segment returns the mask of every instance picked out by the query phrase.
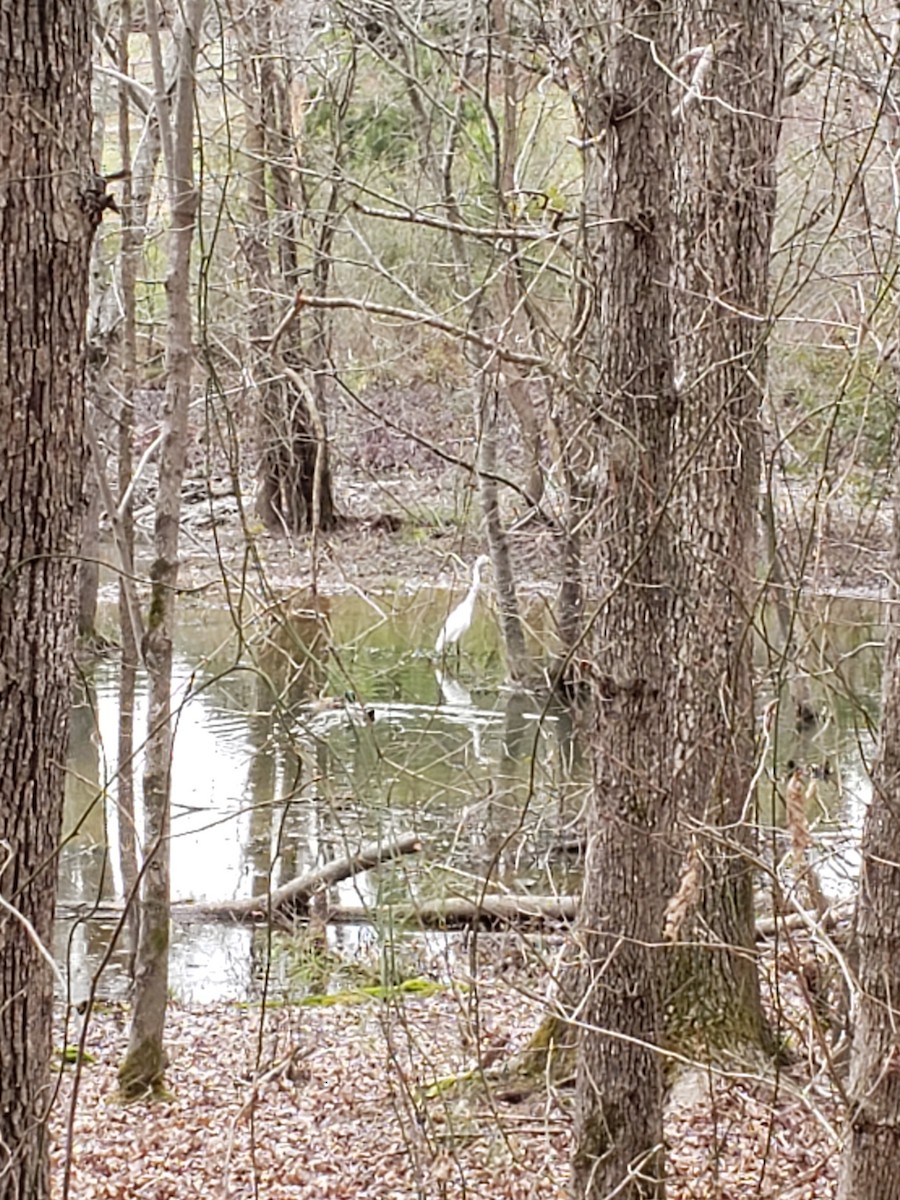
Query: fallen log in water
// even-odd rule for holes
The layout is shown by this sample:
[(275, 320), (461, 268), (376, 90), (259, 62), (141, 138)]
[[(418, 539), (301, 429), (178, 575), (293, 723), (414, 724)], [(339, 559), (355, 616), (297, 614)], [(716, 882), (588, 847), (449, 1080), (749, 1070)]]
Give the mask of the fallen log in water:
[[(348, 855), (307, 871), (271, 891), (262, 895), (227, 901), (206, 902), (176, 901), (171, 904), (170, 914), (173, 919), (185, 921), (224, 921), (247, 922), (264, 921), (271, 917), (279, 919), (305, 917), (312, 902), (330, 887), (355, 875), (402, 856), (419, 852), (424, 847), (421, 837), (407, 832), (388, 842), (373, 842)], [(57, 915), (64, 918), (99, 919), (116, 919), (122, 915), (123, 905), (100, 902), (95, 904), (60, 904), (57, 909)]]
[(376, 909), (366, 906), (328, 906), (323, 913), (326, 921), (336, 923), (378, 922), (382, 924), (410, 925), (434, 929), (458, 929), (479, 927), (491, 929), (571, 922), (577, 910), (578, 898), (563, 896), (534, 896), (485, 893), (475, 901), (460, 896), (391, 905), (387, 908)]
[[(476, 899), (456, 896), (379, 907), (364, 905), (329, 905), (324, 894), (332, 885), (393, 859), (422, 850), (424, 844), (416, 834), (404, 834), (389, 842), (370, 843), (355, 853), (319, 866), (260, 896), (211, 903), (175, 902), (170, 909), (173, 920), (256, 922), (272, 919), (280, 922), (307, 919), (313, 905), (317, 919), (334, 924), (376, 923), (416, 926), (427, 929), (485, 929), (524, 928), (573, 922), (577, 912), (578, 896), (538, 896), (485, 893)], [(760, 918), (756, 923), (756, 940), (766, 940), (782, 930), (831, 929), (852, 912), (852, 905), (838, 905), (823, 914), (798, 912)], [(117, 920), (123, 912), (122, 906), (103, 903), (95, 905), (59, 905), (58, 916)]]
[[(383, 924), (417, 925), (423, 928), (438, 929), (525, 927), (544, 924), (571, 923), (575, 918), (580, 898), (569, 896), (535, 896), (486, 893), (476, 900), (459, 897), (395, 904), (388, 908), (342, 905), (327, 906), (322, 913), (325, 920), (334, 924), (376, 922)], [(755, 927), (756, 941), (763, 941), (782, 931), (832, 930), (852, 914), (852, 904), (838, 904), (821, 916), (814, 910), (758, 918)]]
[[(383, 924), (411, 925), (429, 929), (458, 929), (478, 927), (488, 929), (515, 927), (520, 929), (546, 924), (571, 923), (576, 917), (579, 898), (570, 896), (535, 896), (486, 893), (476, 900), (455, 897), (399, 904), (377, 909), (367, 906), (334, 905), (323, 909), (323, 919), (334, 924), (376, 922)], [(821, 917), (814, 911), (762, 917), (755, 923), (756, 941), (763, 941), (782, 931), (831, 930), (852, 913), (852, 905), (837, 905)]]
[(853, 916), (854, 904), (851, 900), (831, 906), (821, 915), (815, 910), (802, 910), (759, 918), (756, 922), (756, 940), (762, 940), (773, 937), (780, 931), (807, 930), (811, 932), (818, 930), (829, 932)]
[(292, 917), (303, 915), (315, 897), (337, 883), (399, 857), (418, 852), (423, 848), (423, 842), (417, 835), (409, 833), (401, 835), (389, 842), (372, 842), (354, 853), (310, 870), (265, 894), (240, 900), (198, 904), (189, 906), (195, 916), (211, 920), (221, 919), (250, 920), (265, 919), (271, 914)]

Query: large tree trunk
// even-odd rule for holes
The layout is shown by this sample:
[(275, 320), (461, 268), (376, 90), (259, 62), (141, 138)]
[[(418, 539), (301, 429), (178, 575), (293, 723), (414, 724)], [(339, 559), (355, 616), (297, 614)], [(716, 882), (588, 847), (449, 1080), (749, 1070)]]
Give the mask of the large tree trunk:
[(45, 947), (51, 943), (70, 702), (70, 669), (75, 627), (75, 557), (79, 551), (83, 478), (84, 337), (91, 238), (104, 203), (90, 161), (90, 8), (86, 2), (60, 3), (50, 0), (7, 0), (0, 21), (0, 245), (3, 254), (0, 290), (4, 352), (0, 354), (0, 565), (3, 598), (0, 604), (0, 821), (0, 1055), (0, 1197), (4, 1200), (41, 1200), (49, 1194), (45, 1130), (52, 993), (51, 973), (35, 939)]
[[(175, 98), (171, 124), (160, 86), (156, 87), (165, 156), (171, 221), (167, 297), (165, 435), (160, 458), (150, 607), (143, 649), (150, 687), (143, 793), (145, 820), (144, 862), (134, 1000), (128, 1050), (118, 1072), (124, 1098), (133, 1099), (163, 1091), (165, 1060), (163, 1041), (168, 990), (170, 778), (173, 739), (171, 693), (181, 494), (186, 459), (187, 423), (193, 357), (190, 288), (190, 266), (197, 202), (193, 171), (193, 123), (195, 96), (195, 67), (204, 0), (191, 0), (184, 10), (184, 24), (179, 32)], [(157, 85), (161, 82), (162, 68), (158, 45), (154, 51)], [(149, 0), (147, 15), (156, 20), (155, 0)]]
[(247, 154), (244, 174), (248, 221), (241, 243), (253, 284), (253, 296), (249, 317), (249, 328), (253, 341), (259, 348), (255, 370), (257, 377), (254, 388), (257, 447), (257, 512), (268, 530), (275, 532), (291, 532), (284, 514), (287, 499), (283, 494), (283, 480), (287, 467), (281, 411), (284, 403), (282, 382), (275, 376), (265, 344), (272, 331), (274, 283), (269, 247), (270, 227), (267, 176), (266, 129), (273, 120), (273, 64), (270, 57), (271, 21), (268, 0), (249, 6), (239, 30), (242, 65), (241, 88), (246, 125), (243, 144)]
[[(675, 360), (679, 391), (672, 514), (680, 538), (679, 557), (688, 599), (679, 615), (679, 674), (674, 738), (683, 751), (672, 778), (685, 850), (693, 835), (698, 838), (691, 868), (699, 872), (696, 910), (676, 915), (670, 936), (679, 942), (667, 991), (667, 1033), (686, 1049), (768, 1044), (753, 950), (751, 782), (754, 771), (754, 719), (751, 680), (752, 625), (757, 603), (756, 560), (760, 463), (760, 412), (765, 384), (769, 259), (774, 213), (782, 67), (780, 7), (776, 0), (703, 0), (688, 6), (680, 31), (686, 86), (676, 101), (675, 252), (672, 293)], [(716, 97), (715, 104), (693, 95), (689, 87)], [(690, 909), (689, 882), (680, 899)]]
[(896, 1030), (900, 1021), (900, 748), (900, 516), (900, 427), (895, 428), (895, 461), (894, 537), (891, 603), (887, 607), (888, 632), (879, 745), (873, 772), (873, 794), (865, 819), (862, 842), (862, 860), (855, 925), (858, 960), (858, 1008), (851, 1049), (850, 1112), (839, 1190), (839, 1200), (899, 1200), (900, 1192), (900, 1060)]
[(673, 829), (670, 790), (674, 608), (677, 580), (666, 511), (675, 398), (669, 348), (668, 276), (671, 223), (669, 211), (671, 123), (665, 77), (653, 57), (667, 59), (673, 35), (667, 7), (655, 4), (612, 3), (608, 17), (608, 40), (601, 78), (587, 78), (583, 106), (587, 164), (585, 225), (596, 290), (593, 354), (597, 369), (593, 430), (597, 480), (596, 591), (608, 591), (593, 626), (594, 784), (588, 815), (588, 843), (579, 935), (581, 952), (574, 1185), (578, 1198), (663, 1196), (662, 1075), (656, 1047), (661, 1033), (661, 960), (652, 947), (660, 943), (665, 903), (664, 854)]

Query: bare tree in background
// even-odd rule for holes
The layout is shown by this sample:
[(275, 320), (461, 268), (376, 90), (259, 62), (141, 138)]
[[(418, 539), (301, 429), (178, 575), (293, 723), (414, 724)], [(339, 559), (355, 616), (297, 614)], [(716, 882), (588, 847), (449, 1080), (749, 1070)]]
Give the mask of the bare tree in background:
[[(121, 0), (115, 62), (119, 73), (117, 118), (119, 147), (124, 170), (121, 198), (122, 231), (119, 264), (122, 322), (118, 368), (119, 394), (117, 453), (116, 527), (121, 571), (118, 593), (118, 606), (121, 647), (117, 765), (117, 796), (120, 854), (124, 895), (128, 902), (129, 959), (133, 974), (139, 930), (137, 835), (135, 800), (135, 716), (137, 681), (143, 632), (135, 586), (134, 473), (135, 396), (138, 389), (137, 285), (148, 222), (149, 209), (161, 151), (159, 113), (129, 83), (133, 10), (130, 0)], [(132, 114), (136, 111), (141, 119), (140, 135), (133, 146)]]
[(250, 0), (237, 30), (242, 51), (242, 90), (246, 127), (245, 133), (247, 226), (239, 233), (252, 284), (250, 324), (255, 350), (253, 394), (257, 440), (257, 509), (268, 530), (293, 534), (331, 529), (335, 523), (326, 422), (326, 370), (328, 363), (328, 314), (317, 310), (312, 317), (313, 329), (302, 338), (298, 306), (292, 319), (276, 333), (276, 327), (302, 290), (300, 225), (315, 232), (312, 260), (308, 266), (314, 295), (327, 295), (332, 259), (335, 213), (340, 194), (340, 172), (337, 162), (331, 178), (323, 180), (315, 199), (300, 173), (304, 112), (307, 100), (306, 61), (314, 3), (274, 4), (269, 0)]
[(0, 735), (3, 747), (0, 789), (0, 1196), (5, 1200), (44, 1200), (49, 1194), (46, 1122), (53, 986), (47, 958), (52, 939), (71, 694), (70, 677), (76, 617), (75, 574), (82, 518), (85, 331), (91, 239), (105, 204), (103, 187), (91, 163), (90, 10), (86, 3), (12, 0), (3, 6), (0, 72), (4, 81), (0, 101), (0, 229), (4, 350), (0, 358), (0, 554), (3, 599), (0, 605)]
[[(887, 628), (878, 748), (872, 773), (872, 797), (864, 821), (854, 929), (858, 992), (851, 1051), (850, 1104), (838, 1196), (840, 1200), (878, 1200), (898, 1195), (895, 1165), (900, 1159), (900, 1063), (896, 1033), (900, 1016), (900, 716), (900, 464), (900, 348), (894, 311), (889, 336), (879, 340), (876, 329), (869, 331), (891, 376), (893, 431), (891, 446), (892, 484), (892, 555), (885, 618)], [(878, 233), (890, 235), (886, 245), (872, 239), (874, 294), (880, 300), (882, 284), (894, 277), (896, 238), (900, 230), (900, 165), (896, 152), (900, 123), (900, 9), (895, 4), (888, 27), (868, 31), (875, 47), (870, 70), (859, 70), (858, 81), (867, 100), (877, 102), (879, 136), (887, 154), (894, 205), (892, 227), (886, 224)], [(862, 178), (856, 189), (866, 200)]]
[(174, 734), (171, 690), (181, 497), (187, 450), (187, 423), (193, 361), (190, 268), (198, 199), (194, 181), (194, 130), (195, 72), (204, 0), (192, 0), (185, 8), (183, 22), (173, 36), (177, 38), (174, 98), (170, 113), (163, 71), (156, 0), (149, 0), (147, 6), (170, 216), (169, 257), (167, 287), (168, 313), (166, 351), (167, 380), (151, 579), (151, 598), (142, 654), (150, 682), (145, 768), (143, 778), (144, 826), (144, 862), (140, 901), (140, 922), (129, 1046), (118, 1073), (123, 1096), (133, 1099), (162, 1090), (165, 1065), (163, 1041), (168, 991), (169, 909), (170, 895), (169, 845), (171, 760)]

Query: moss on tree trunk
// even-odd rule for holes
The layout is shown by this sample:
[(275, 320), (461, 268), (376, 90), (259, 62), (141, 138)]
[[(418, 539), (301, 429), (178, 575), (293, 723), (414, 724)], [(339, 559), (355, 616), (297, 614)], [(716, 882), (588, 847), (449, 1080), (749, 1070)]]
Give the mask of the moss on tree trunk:
[(164, 1085), (165, 1071), (169, 1061), (158, 1038), (151, 1036), (137, 1041), (132, 1041), (118, 1072), (119, 1091), (122, 1099), (127, 1103), (150, 1099), (170, 1099), (170, 1094)]

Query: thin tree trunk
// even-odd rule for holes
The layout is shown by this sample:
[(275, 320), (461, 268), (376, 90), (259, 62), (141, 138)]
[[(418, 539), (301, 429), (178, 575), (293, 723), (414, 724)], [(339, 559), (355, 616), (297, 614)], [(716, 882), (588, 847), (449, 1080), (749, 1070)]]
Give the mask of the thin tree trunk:
[[(120, 512), (123, 575), (119, 583), (118, 607), (121, 644), (117, 769), (117, 797), (120, 865), (126, 903), (131, 902), (128, 912), (129, 967), (133, 979), (139, 930), (137, 839), (134, 776), (134, 736), (136, 691), (140, 649), (136, 641), (133, 611), (137, 601), (132, 582), (124, 576), (133, 575), (134, 553), (133, 501), (129, 493), (133, 469), (134, 403), (137, 369), (136, 285), (141, 249), (145, 235), (147, 211), (160, 150), (157, 114), (150, 112), (137, 155), (132, 156), (130, 120), (132, 114), (128, 86), (120, 81), (118, 123), (121, 159), (127, 170), (122, 184), (121, 211), (123, 228), (120, 261), (120, 282), (123, 314), (120, 354), (120, 399), (118, 433), (118, 503), (124, 506)], [(130, 73), (131, 0), (121, 0), (118, 68), (123, 81)]]
[[(112, 278), (102, 240), (97, 238), (92, 248), (87, 336), (87, 391), (96, 422), (98, 410), (108, 411), (110, 396), (110, 366), (115, 354), (118, 318)], [(95, 651), (101, 645), (95, 629), (98, 607), (100, 568), (100, 522), (103, 509), (99, 473), (105, 465), (96, 462), (85, 474), (86, 505), (84, 514), (80, 552), (78, 590), (78, 636), (84, 648)], [(95, 96), (100, 106), (95, 110), (92, 134), (92, 158), (95, 163), (102, 161), (105, 132), (105, 113), (108, 103), (108, 82), (102, 79), (94, 81)]]
[[(665, 77), (653, 57), (668, 61), (672, 39), (670, 9), (659, 3), (615, 3), (609, 9), (602, 76), (587, 78), (584, 100), (586, 256), (593, 266), (597, 300), (593, 326), (598, 379), (590, 435), (597, 459), (595, 578), (611, 588), (593, 624), (594, 785), (588, 809), (588, 845), (579, 932), (580, 949), (575, 1143), (573, 1166), (574, 1194), (586, 1200), (663, 1196), (662, 1073), (656, 1049), (662, 1027), (660, 943), (665, 903), (664, 857), (673, 826), (669, 778), (677, 576), (666, 512), (675, 399), (669, 343), (668, 279), (671, 220), (669, 207), (671, 122)], [(597, 229), (596, 213), (611, 219)]]
[(583, 486), (582, 479), (590, 467), (584, 438), (564, 435), (565, 422), (560, 413), (564, 410), (573, 430), (577, 429), (576, 419), (579, 408), (567, 389), (561, 396), (550, 399), (548, 424), (553, 470), (557, 484), (557, 494), (563, 510), (558, 520), (560, 538), (561, 580), (556, 621), (561, 653), (558, 662), (553, 665), (549, 679), (563, 696), (574, 698), (583, 688), (587, 651), (581, 649), (584, 639), (584, 573), (583, 548), (587, 532), (591, 525), (592, 506), (589, 490)]
[(76, 625), (76, 557), (79, 551), (83, 496), (84, 344), (91, 240), (106, 201), (91, 164), (90, 8), (87, 3), (28, 0), (7, 0), (3, 7), (0, 49), (0, 178), (0, 299), (4, 351), (0, 353), (0, 568), (0, 745), (0, 1090), (0, 1199), (43, 1200), (50, 1194), (46, 1128), (53, 986), (45, 949), (52, 941), (71, 693), (71, 661)]
[(887, 608), (887, 635), (879, 744), (872, 777), (873, 793), (865, 818), (861, 848), (862, 860), (855, 923), (855, 947), (858, 958), (858, 1008), (851, 1049), (850, 1107), (838, 1195), (840, 1200), (898, 1200), (900, 1193), (900, 1053), (897, 1036), (900, 1012), (900, 738), (900, 502), (900, 424), (894, 430), (894, 497), (892, 590)]
[[(266, 175), (267, 159), (266, 128), (274, 118), (271, 101), (273, 65), (269, 59), (270, 17), (267, 0), (250, 7), (239, 30), (242, 59), (241, 91), (245, 117), (244, 146), (246, 150), (244, 177), (248, 219), (248, 229), (241, 239), (241, 246), (249, 268), (253, 291), (249, 319), (251, 339), (261, 347), (271, 332), (274, 288), (268, 241), (270, 226)], [(260, 348), (256, 365), (259, 375), (254, 389), (257, 450), (257, 513), (267, 529), (274, 532), (285, 532), (281, 483), (284, 470), (284, 451), (281, 430), (282, 384), (273, 377), (268, 354)]]
[[(515, 237), (517, 184), (515, 167), (519, 149), (519, 91), (517, 60), (509, 25), (508, 0), (490, 0), (489, 11), (491, 35), (488, 46), (499, 57), (499, 74), (502, 81), (503, 116), (501, 125), (494, 117), (490, 99), (493, 52), (489, 56), (486, 68), (488, 76), (485, 98), (495, 138), (494, 157), (497, 225), (509, 224), (510, 236), (506, 245), (507, 260), (502, 270), (502, 287), (506, 310), (505, 323), (511, 332), (522, 327), (521, 311), (526, 303), (519, 258), (520, 244)], [(506, 378), (506, 396), (519, 424), (527, 461), (524, 491), (530, 503), (535, 507), (540, 504), (544, 488), (544, 478), (541, 463), (541, 428), (528, 382), (511, 363), (503, 370)]]
[[(168, 988), (170, 780), (173, 735), (171, 705), (172, 665), (182, 481), (186, 464), (187, 424), (193, 354), (190, 291), (190, 266), (197, 205), (193, 173), (193, 127), (196, 53), (203, 8), (202, 0), (190, 0), (184, 11), (184, 24), (177, 36), (179, 41), (174, 106), (171, 121), (159, 85), (162, 68), (157, 29), (154, 49), (161, 134), (165, 155), (170, 209), (169, 266), (166, 288), (168, 306), (166, 364), (165, 434), (160, 459), (149, 616), (143, 650), (150, 688), (143, 798), (145, 814), (144, 871), (133, 1011), (128, 1050), (118, 1073), (123, 1096), (132, 1099), (162, 1091), (165, 1066), (163, 1042)], [(158, 18), (154, 0), (147, 4), (148, 26)]]
[(507, 675), (512, 682), (521, 684), (528, 676), (528, 662), (524, 632), (520, 616), (508, 541), (501, 521), (496, 473), (497, 467), (497, 401), (496, 389), (490, 386), (493, 377), (482, 374), (476, 413), (476, 440), (478, 447), (478, 484), (493, 569), (507, 663)]
[[(779, 637), (767, 637), (767, 644), (772, 645), (778, 674), (787, 680), (788, 689), (795, 715), (800, 720), (806, 719), (803, 714), (815, 713), (815, 703), (807, 674), (797, 648), (806, 643), (804, 624), (797, 603), (802, 584), (789, 581), (783, 550), (779, 544), (774, 495), (775, 481), (775, 464), (771, 464), (766, 480), (762, 514), (769, 603), (774, 610)], [(811, 528), (806, 536), (811, 539), (814, 533)]]
[[(336, 523), (332, 492), (326, 418), (327, 406), (327, 375), (330, 359), (330, 332), (332, 318), (321, 307), (312, 311), (313, 332), (309, 342), (308, 357), (312, 379), (311, 398), (307, 403), (307, 414), (301, 425), (294, 430), (295, 459), (302, 462), (304, 453), (308, 458), (311, 450), (313, 456), (311, 526), (313, 533), (330, 531)], [(327, 296), (332, 268), (332, 251), (340, 193), (340, 162), (335, 162), (334, 174), (313, 259), (314, 295), (319, 298)], [(313, 447), (308, 446), (310, 431), (314, 438)]]

